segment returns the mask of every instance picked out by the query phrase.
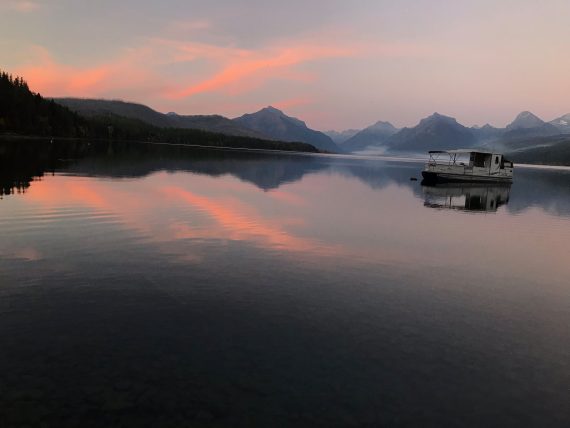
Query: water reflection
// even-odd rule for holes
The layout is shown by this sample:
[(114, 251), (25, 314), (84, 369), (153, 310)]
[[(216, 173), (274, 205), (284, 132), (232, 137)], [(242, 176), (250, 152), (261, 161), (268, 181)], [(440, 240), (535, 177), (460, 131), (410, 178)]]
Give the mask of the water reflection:
[[(2, 150), (2, 185), (10, 194), (0, 205), (0, 426), (312, 426), (568, 426), (566, 394), (570, 383), (568, 265), (569, 220), (556, 212), (567, 213), (568, 174), (521, 169), (509, 194), (487, 188), (487, 200), (507, 202), (495, 216), (467, 215), (424, 207), (425, 189), (409, 178), (418, 175), (422, 164), (341, 157), (229, 152), (131, 144), (68, 142), (19, 144)], [(468, 189), (484, 208), (482, 189)], [(436, 188), (445, 198), (455, 190)], [(13, 188), (25, 189), (24, 193), (12, 196)]]
[(30, 186), (31, 182), (42, 177), (46, 172), (54, 170), (56, 160), (52, 157), (53, 153), (49, 147), (49, 143), (44, 141), (40, 142), (36, 140), (14, 140), (12, 141), (0, 141), (0, 200), (5, 195), (17, 193), (24, 193)]
[(269, 154), (264, 152), (196, 148), (172, 145), (125, 142), (99, 141), (95, 142), (77, 141), (62, 141), (15, 140), (0, 142), (0, 184), (3, 194), (8, 194), (18, 189), (25, 190), (35, 177), (41, 177), (44, 172), (56, 170), (76, 175), (119, 178), (133, 178), (144, 177), (158, 171), (184, 171), (218, 177), (228, 174), (255, 185), (264, 190), (274, 189), (286, 183), (297, 181), (306, 174), (326, 168), (326, 164), (321, 162), (315, 157), (303, 155), (290, 156), (273, 152)]
[(425, 197), (424, 206), (431, 208), (476, 212), (496, 212), (499, 207), (508, 204), (511, 185), (491, 185), (467, 183), (441, 183), (443, 184), (429, 185), (422, 184), (422, 189)]
[[(47, 173), (62, 172), (72, 175), (117, 178), (136, 178), (145, 177), (159, 171), (175, 172), (180, 171), (215, 177), (230, 175), (266, 191), (275, 190), (286, 184), (295, 182), (310, 174), (324, 173), (335, 174), (356, 179), (373, 189), (380, 190), (392, 184), (407, 188), (418, 198), (427, 202), (426, 206), (431, 206), (431, 202), (445, 206), (460, 204), (456, 189), (448, 189), (448, 195), (442, 194), (446, 191), (441, 187), (427, 191), (410, 177), (419, 176), (421, 164), (409, 162), (395, 162), (372, 158), (355, 159), (349, 157), (230, 151), (138, 143), (67, 141), (52, 143), (34, 140), (16, 141), (0, 142), (0, 196), (8, 194), (27, 191), (33, 181)], [(499, 206), (508, 204), (507, 209), (513, 213), (519, 213), (534, 206), (552, 214), (570, 216), (570, 170), (533, 169), (518, 167), (512, 188), (506, 196), (503, 191), (494, 191), (498, 195), (485, 194), (486, 190), (469, 189), (470, 201), (465, 201), (463, 208), (469, 210), (493, 211)], [(432, 201), (433, 197), (441, 194), (441, 198), (452, 197), (453, 201)]]

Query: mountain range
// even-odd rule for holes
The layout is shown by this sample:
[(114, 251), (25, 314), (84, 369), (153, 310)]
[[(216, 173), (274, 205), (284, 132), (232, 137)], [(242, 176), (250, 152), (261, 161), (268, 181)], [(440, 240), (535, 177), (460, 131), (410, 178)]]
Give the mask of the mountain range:
[(296, 118), (285, 115), (283, 112), (273, 107), (269, 106), (258, 111), (258, 112), (244, 115), (234, 119), (234, 122), (245, 128), (251, 129), (281, 141), (295, 141), (308, 143), (323, 151), (332, 152), (338, 152), (342, 150), (333, 141), (330, 137), (321, 132), (308, 128), (304, 122)]
[(472, 131), (457, 122), (454, 118), (442, 115), (438, 113), (435, 113), (430, 116), (421, 120), (418, 125), (412, 128), (404, 128), (395, 134), (385, 142), (388, 149), (392, 151), (419, 152), (424, 152), (428, 150), (442, 150), (456, 146), (459, 141), (463, 148), (468, 148), (474, 146), (477, 140)]
[(345, 129), (347, 130), (338, 131), (332, 130), (324, 131), (323, 133), (331, 138), (337, 145), (341, 144), (361, 131), (362, 130), (356, 129)]
[(240, 136), (287, 142), (302, 142), (310, 144), (321, 150), (331, 152), (340, 152), (341, 150), (328, 136), (321, 132), (308, 128), (304, 122), (296, 118), (285, 115), (282, 111), (270, 106), (262, 109), (260, 111), (233, 119), (218, 115), (180, 115), (173, 112), (164, 114), (156, 111), (147, 106), (140, 104), (115, 100), (71, 98), (55, 98), (54, 101), (85, 117), (97, 117), (109, 115), (113, 115), (135, 119), (158, 127), (169, 128), (197, 129), (234, 136)]
[(386, 142), (392, 135), (396, 134), (399, 130), (392, 125), (391, 123), (383, 121), (379, 121), (374, 124), (358, 132), (343, 143), (343, 149), (347, 151), (355, 151), (362, 150), (371, 145), (380, 145)]
[(502, 136), (502, 140), (511, 140), (521, 138), (538, 137), (554, 135), (560, 134), (560, 129), (553, 124), (545, 122), (530, 112), (524, 111), (519, 114), (510, 124), (506, 126), (505, 131)]
[(70, 98), (55, 98), (54, 101), (85, 117), (93, 117), (109, 115), (115, 115), (140, 120), (151, 125), (166, 128), (196, 129), (236, 136), (241, 136), (265, 139), (271, 139), (265, 135), (250, 129), (242, 127), (230, 119), (219, 115), (179, 115), (173, 112), (166, 114), (160, 113), (145, 105), (117, 100)]
[[(497, 128), (487, 124), (481, 127), (475, 127), (468, 128), (457, 122), (455, 118), (436, 113), (423, 119), (415, 126), (398, 130), (386, 122), (379, 122), (361, 131), (339, 145), (344, 151), (355, 152), (365, 150), (377, 150), (385, 152), (425, 152), (429, 150), (441, 150), (453, 148), (464, 148), (481, 147), (489, 149), (518, 150), (536, 146), (539, 138), (543, 147), (547, 141), (555, 142), (562, 144), (556, 137), (565, 134), (570, 134), (570, 113), (548, 122), (544, 121), (526, 110), (517, 115), (512, 122), (504, 128)], [(374, 132), (375, 127), (386, 133)]]
[(487, 124), (481, 127), (466, 127), (453, 118), (436, 112), (420, 121), (416, 126), (399, 129), (385, 121), (379, 121), (361, 130), (329, 131), (325, 133), (310, 128), (302, 120), (288, 115), (272, 106), (232, 119), (217, 115), (199, 115), (191, 116), (172, 113), (162, 114), (144, 105), (119, 101), (65, 98), (54, 100), (84, 116), (91, 117), (95, 116), (114, 115), (137, 119), (155, 126), (174, 128), (199, 129), (224, 134), (290, 142), (302, 142), (310, 144), (325, 152), (357, 152), (365, 150), (376, 150), (384, 152), (400, 152), (423, 153), (429, 150), (441, 150), (453, 148), (472, 148), (477, 147), (500, 150), (521, 157), (524, 150), (524, 159), (534, 156), (549, 158), (538, 153), (556, 145), (556, 153), (565, 153), (566, 145), (570, 146), (570, 139), (558, 137), (564, 134), (570, 134), (570, 114), (563, 115), (549, 122), (544, 121), (529, 111), (520, 112), (505, 128), (498, 128)]
[(551, 124), (555, 126), (560, 130), (565, 133), (570, 133), (570, 113), (567, 114), (562, 116), (549, 122)]

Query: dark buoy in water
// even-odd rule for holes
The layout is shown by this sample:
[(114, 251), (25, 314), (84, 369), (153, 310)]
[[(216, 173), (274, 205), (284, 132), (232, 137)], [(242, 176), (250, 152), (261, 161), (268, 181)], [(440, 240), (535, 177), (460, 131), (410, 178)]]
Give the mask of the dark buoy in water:
[(410, 181), (418, 181), (418, 179), (414, 177), (412, 177), (411, 176)]

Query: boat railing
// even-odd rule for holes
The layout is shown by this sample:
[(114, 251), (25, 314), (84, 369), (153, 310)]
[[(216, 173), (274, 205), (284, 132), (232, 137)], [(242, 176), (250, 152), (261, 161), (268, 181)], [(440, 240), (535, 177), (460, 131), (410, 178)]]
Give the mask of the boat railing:
[(473, 167), (467, 164), (461, 163), (454, 163), (432, 162), (431, 161), (427, 163), (428, 170), (434, 170), (439, 167), (440, 168), (444, 168), (448, 170), (451, 169), (459, 171), (472, 171)]
[(446, 160), (440, 159), (440, 155), (444, 154), (442, 153), (429, 153), (429, 156), (428, 165), (439, 166), (450, 166), (457, 165), (457, 154), (453, 154), (447, 153), (448, 157)]

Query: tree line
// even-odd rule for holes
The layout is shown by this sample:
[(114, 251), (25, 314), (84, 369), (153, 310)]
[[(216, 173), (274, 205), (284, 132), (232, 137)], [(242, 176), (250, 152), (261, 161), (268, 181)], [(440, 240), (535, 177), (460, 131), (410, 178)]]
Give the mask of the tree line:
[(32, 92), (25, 81), (20, 77), (15, 77), (5, 72), (0, 72), (0, 132), (8, 133), (9, 132), (26, 135), (78, 137), (87, 135), (87, 123), (76, 114), (51, 100), (46, 100), (39, 94)]

